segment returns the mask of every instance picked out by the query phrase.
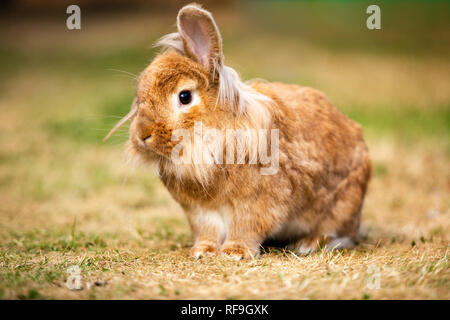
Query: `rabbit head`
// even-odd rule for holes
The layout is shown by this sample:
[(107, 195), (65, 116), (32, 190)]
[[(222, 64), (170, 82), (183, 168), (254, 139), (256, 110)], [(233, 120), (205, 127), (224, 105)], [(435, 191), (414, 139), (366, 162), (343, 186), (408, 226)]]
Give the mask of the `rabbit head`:
[(257, 92), (241, 81), (235, 70), (223, 64), (222, 39), (217, 26), (211, 14), (196, 4), (184, 6), (178, 13), (177, 22), (178, 32), (166, 35), (158, 41), (157, 46), (163, 47), (161, 52), (140, 75), (136, 98), (129, 113), (111, 131), (107, 138), (124, 122), (131, 119), (130, 134), (130, 144), (133, 152), (148, 160), (163, 159), (170, 162), (171, 150), (180, 142), (172, 138), (175, 129), (193, 130), (194, 124), (197, 120), (207, 127), (222, 129), (243, 126), (259, 129), (266, 127), (271, 119), (267, 106), (272, 102), (269, 98)]

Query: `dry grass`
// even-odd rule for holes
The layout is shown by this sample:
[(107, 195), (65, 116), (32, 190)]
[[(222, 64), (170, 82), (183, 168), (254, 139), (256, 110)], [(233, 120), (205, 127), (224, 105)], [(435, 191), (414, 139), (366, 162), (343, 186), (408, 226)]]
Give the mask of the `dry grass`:
[[(0, 87), (0, 279), (0, 297), (6, 299), (29, 298), (65, 298), (248, 299), (450, 299), (449, 264), (450, 190), (448, 113), (449, 101), (448, 59), (437, 55), (421, 56), (421, 66), (409, 68), (416, 58), (405, 59), (397, 54), (378, 55), (370, 53), (331, 52), (311, 43), (293, 42), (265, 35), (247, 44), (246, 50), (235, 50), (237, 44), (230, 41), (228, 60), (232, 65), (245, 66), (244, 72), (249, 75), (312, 84), (328, 93), (345, 110), (363, 123), (374, 163), (374, 174), (363, 212), (362, 232), (359, 246), (353, 251), (323, 252), (300, 258), (288, 251), (269, 249), (254, 261), (230, 262), (219, 258), (191, 259), (188, 254), (192, 239), (182, 211), (148, 168), (127, 168), (122, 157), (122, 143), (127, 137), (124, 129), (106, 146), (98, 141), (118, 116), (125, 112), (133, 94), (135, 81), (105, 69), (111, 68), (122, 69), (136, 73), (150, 54), (142, 51), (141, 36), (125, 37), (127, 33), (142, 35), (145, 18), (124, 17), (115, 31), (115, 37), (105, 36), (98, 54), (87, 48), (94, 39), (110, 30), (107, 18), (91, 23), (91, 32), (79, 33), (69, 49), (58, 47), (64, 37), (61, 30), (47, 25), (45, 31), (49, 38), (42, 42), (33, 41), (32, 25), (20, 24), (18, 29), (24, 41), (14, 45), (14, 36), (3, 37), (12, 55), (3, 47), (2, 55), (16, 67), (5, 64), (6, 71)], [(66, 288), (67, 268), (72, 265), (81, 266), (84, 290), (72, 291)], [(267, 54), (250, 59), (257, 47), (271, 41), (280, 45), (271, 50), (277, 65), (266, 63)], [(379, 275), (380, 288), (371, 288), (374, 272)], [(116, 37), (127, 39), (118, 49), (114, 42)], [(398, 115), (389, 113), (391, 104), (398, 106)], [(148, 26), (160, 26), (160, 20), (149, 20)], [(23, 44), (32, 49), (28, 56), (23, 53)], [(91, 285), (97, 280), (107, 281), (105, 286)], [(159, 27), (154, 36), (170, 31)], [(339, 76), (327, 70), (339, 67)], [(374, 74), (374, 78), (362, 77), (363, 72)], [(300, 60), (294, 55), (301, 47)], [(76, 57), (82, 51), (87, 57)], [(399, 78), (404, 85), (399, 89)]]
[[(378, 169), (369, 192), (364, 212), (362, 241), (356, 250), (331, 253), (325, 252), (299, 258), (288, 251), (270, 250), (254, 261), (232, 262), (220, 259), (204, 259), (196, 261), (187, 254), (192, 242), (187, 224), (180, 209), (146, 169), (139, 169), (129, 175), (127, 183), (121, 184), (121, 180), (128, 170), (121, 168), (120, 153), (116, 148), (107, 151), (85, 150), (67, 169), (76, 180), (70, 182), (82, 186), (86, 169), (96, 160), (110, 171), (112, 182), (99, 190), (92, 190), (81, 196), (67, 191), (45, 200), (16, 202), (13, 198), (14, 189), (2, 193), (1, 232), (2, 253), (1, 270), (2, 293), (4, 298), (28, 297), (31, 288), (45, 298), (168, 298), (231, 299), (250, 298), (254, 299), (405, 298), (449, 299), (448, 239), (449, 219), (448, 177), (442, 175), (448, 164), (448, 158), (436, 149), (431, 158), (427, 154), (433, 149), (431, 145), (417, 146), (411, 150), (389, 140), (371, 143), (371, 150)], [(92, 283), (100, 278), (108, 283), (105, 287), (94, 287), (80, 291), (70, 291), (63, 285), (68, 275), (65, 271), (70, 265), (80, 265), (83, 271), (83, 280)], [(373, 272), (380, 272), (380, 289), (372, 289), (367, 285)], [(49, 174), (46, 181), (50, 185), (57, 183), (58, 175)], [(150, 193), (141, 185), (150, 184)], [(107, 164), (97, 159), (108, 159)], [(150, 176), (146, 182), (141, 176)]]

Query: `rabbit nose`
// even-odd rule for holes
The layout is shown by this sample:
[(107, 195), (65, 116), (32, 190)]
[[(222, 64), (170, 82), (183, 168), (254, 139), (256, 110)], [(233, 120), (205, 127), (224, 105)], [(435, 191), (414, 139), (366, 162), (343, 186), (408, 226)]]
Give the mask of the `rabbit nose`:
[(149, 139), (153, 136), (150, 134), (142, 136), (137, 136), (136, 139), (138, 143), (141, 147), (145, 149), (149, 147), (148, 146)]

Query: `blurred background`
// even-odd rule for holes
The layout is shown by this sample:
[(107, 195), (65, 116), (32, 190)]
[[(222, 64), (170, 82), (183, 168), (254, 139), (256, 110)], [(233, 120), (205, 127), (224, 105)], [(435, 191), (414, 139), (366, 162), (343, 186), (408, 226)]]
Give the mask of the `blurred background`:
[[(127, 112), (136, 90), (136, 78), (158, 52), (152, 46), (159, 37), (174, 31), (177, 11), (187, 1), (112, 1), (8, 0), (0, 3), (0, 246), (3, 257), (0, 288), (0, 295), (9, 298), (32, 295), (27, 289), (42, 286), (39, 292), (64, 298), (66, 291), (53, 291), (54, 283), (63, 278), (67, 261), (52, 260), (52, 268), (26, 264), (42, 254), (54, 252), (73, 252), (73, 260), (80, 251), (157, 249), (166, 252), (191, 245), (190, 233), (181, 211), (148, 168), (129, 168), (122, 157), (123, 145), (127, 138), (126, 125), (105, 144), (101, 140), (118, 119)], [(363, 213), (363, 229), (367, 245), (399, 243), (407, 248), (413, 243), (434, 243), (439, 256), (448, 244), (450, 177), (450, 1), (239, 1), (200, 1), (214, 16), (223, 36), (226, 63), (236, 69), (244, 79), (258, 78), (310, 86), (325, 92), (339, 109), (362, 124), (374, 162), (374, 174)], [(81, 7), (81, 30), (68, 30), (66, 9), (72, 3)], [(366, 7), (376, 3), (381, 9), (381, 30), (368, 30)], [(101, 272), (93, 257), (92, 264), (82, 263), (85, 272)], [(438, 292), (431, 289), (423, 295), (433, 297)], [(449, 293), (448, 280), (444, 284), (444, 295)], [(118, 291), (111, 296), (121, 297)]]

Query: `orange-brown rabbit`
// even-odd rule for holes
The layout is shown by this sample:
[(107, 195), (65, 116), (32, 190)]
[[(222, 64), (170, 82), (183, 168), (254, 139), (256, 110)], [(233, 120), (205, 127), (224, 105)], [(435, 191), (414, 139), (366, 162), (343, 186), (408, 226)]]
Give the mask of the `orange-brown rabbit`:
[[(313, 252), (320, 247), (331, 248), (351, 247), (359, 228), (361, 208), (371, 172), (371, 164), (360, 126), (336, 109), (321, 92), (307, 87), (277, 83), (255, 82), (251, 84), (243, 83), (235, 71), (224, 65), (221, 36), (211, 14), (196, 4), (184, 6), (179, 12), (177, 22), (178, 32), (163, 37), (158, 44), (164, 49), (141, 74), (136, 98), (128, 115), (119, 122), (110, 134), (125, 121), (131, 119), (129, 149), (131, 155), (156, 165), (161, 179), (173, 197), (184, 209), (195, 238), (192, 254), (197, 258), (206, 254), (220, 254), (233, 259), (251, 258), (256, 256), (262, 243), (273, 241), (284, 243), (292, 250), (302, 254)], [(198, 128), (216, 133), (214, 142), (204, 150), (210, 138), (204, 138)], [(211, 154), (211, 145), (222, 158), (212, 157), (213, 161), (205, 161), (205, 153)], [(229, 133), (245, 132), (243, 140), (228, 138)], [(266, 157), (260, 152), (266, 147)], [(195, 139), (203, 142), (196, 146)]]

